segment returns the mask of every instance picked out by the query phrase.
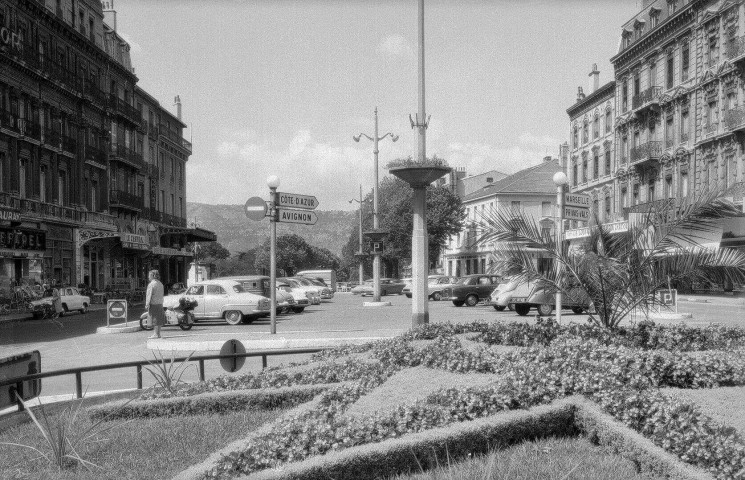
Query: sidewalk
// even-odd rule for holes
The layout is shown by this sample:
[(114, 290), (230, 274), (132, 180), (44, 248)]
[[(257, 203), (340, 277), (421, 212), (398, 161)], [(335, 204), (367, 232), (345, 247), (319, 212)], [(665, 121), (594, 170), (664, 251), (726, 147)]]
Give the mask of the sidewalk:
[(718, 294), (679, 294), (678, 297), (680, 303), (690, 302), (693, 303), (705, 303), (725, 305), (745, 305), (745, 294), (737, 292), (733, 294), (728, 294), (724, 293)]
[[(34, 321), (33, 316), (27, 312), (21, 313), (15, 313), (3, 315), (0, 315), (0, 323), (11, 322)], [(107, 308), (107, 304), (91, 304), (88, 308), (89, 311), (102, 311)], [(136, 303), (130, 303), (128, 307), (140, 307), (144, 305), (144, 302), (140, 302)]]

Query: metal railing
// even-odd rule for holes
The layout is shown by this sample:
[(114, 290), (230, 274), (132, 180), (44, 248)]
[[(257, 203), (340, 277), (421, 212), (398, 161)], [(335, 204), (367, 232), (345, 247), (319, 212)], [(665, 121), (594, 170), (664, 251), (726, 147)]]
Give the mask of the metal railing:
[(711, 122), (706, 124), (703, 127), (703, 133), (706, 137), (707, 136), (713, 135), (717, 133), (718, 126), (718, 122)]
[(57, 131), (50, 128), (45, 128), (43, 131), (43, 138), (42, 140), (44, 144), (57, 148), (61, 148), (61, 132)]
[(745, 55), (745, 36), (741, 36), (734, 39), (728, 43), (727, 56), (730, 60), (734, 60), (739, 58)]
[(649, 159), (655, 159), (661, 157), (663, 150), (663, 142), (659, 141), (650, 141), (632, 148), (630, 154), (630, 159), (632, 163)]
[(142, 154), (138, 153), (122, 144), (112, 144), (111, 147), (114, 157), (128, 162), (141, 169), (144, 168), (145, 164), (143, 159)]
[(88, 160), (104, 165), (106, 164), (107, 156), (106, 152), (103, 150), (91, 145), (86, 145), (85, 149), (86, 151), (85, 156), (86, 160)]
[[(0, 387), (12, 386), (10, 395), (13, 399), (15, 391), (23, 397), (23, 383), (48, 378), (71, 375), (75, 376), (75, 383), (76, 399), (83, 398), (83, 389), (82, 374), (92, 372), (134, 367), (136, 371), (136, 389), (143, 390), (143, 367), (147, 367), (153, 362), (146, 360), (135, 361), (64, 369), (47, 372), (37, 373), (6, 379), (0, 379)], [(269, 356), (284, 355), (297, 355), (322, 352), (325, 348), (299, 348), (301, 349), (268, 350), (220, 355), (209, 355), (194, 357), (182, 357), (162, 360), (171, 363), (198, 362), (199, 381), (205, 381), (205, 361), (210, 360), (232, 359), (236, 361), (240, 358), (262, 357), (262, 368), (266, 368), (268, 364), (267, 360)], [(25, 410), (21, 401), (16, 402), (19, 411)]]
[(7, 110), (0, 110), (0, 125), (1, 127), (15, 132), (20, 133), (18, 122), (19, 122), (18, 116)]
[(66, 135), (62, 135), (62, 147), (63, 151), (71, 153), (77, 153), (77, 140), (74, 136)]
[(180, 227), (186, 227), (186, 219), (173, 215), (161, 212), (161, 222), (167, 224), (171, 226)]
[(136, 108), (129, 104), (124, 100), (119, 98), (116, 94), (110, 93), (108, 102), (109, 108), (136, 124), (140, 124), (142, 120), (142, 115)]
[(653, 86), (648, 88), (632, 98), (632, 108), (635, 110), (647, 104), (658, 100), (662, 92), (662, 87), (658, 86)]
[(19, 132), (23, 135), (40, 141), (41, 135), (41, 125), (37, 122), (35, 122), (29, 119), (19, 118), (18, 120)]
[(142, 198), (134, 194), (124, 191), (115, 189), (111, 189), (109, 201), (110, 205), (120, 205), (141, 210), (144, 208), (144, 202)]
[(724, 114), (724, 122), (725, 128), (729, 131), (739, 130), (745, 128), (745, 108), (741, 107), (736, 107), (727, 110)]

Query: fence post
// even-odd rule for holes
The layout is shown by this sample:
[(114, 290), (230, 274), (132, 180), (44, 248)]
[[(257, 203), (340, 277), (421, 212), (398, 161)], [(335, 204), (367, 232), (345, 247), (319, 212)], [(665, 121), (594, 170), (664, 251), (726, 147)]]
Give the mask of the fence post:
[(143, 388), (142, 381), (142, 366), (137, 364), (136, 369), (137, 385), (136, 389), (141, 389)]
[(23, 382), (17, 382), (14, 388), (11, 388), (10, 391), (11, 398), (15, 397), (17, 400), (18, 412), (26, 410), (22, 401), (23, 393)]
[(76, 383), (76, 398), (80, 399), (81, 397), (82, 399), (82, 372), (79, 371), (75, 373)]
[(267, 368), (267, 355), (265, 354), (263, 355), (262, 356), (262, 368), (265, 369)]
[(205, 364), (203, 359), (201, 359), (197, 362), (199, 362), (199, 380), (201, 381), (205, 381)]

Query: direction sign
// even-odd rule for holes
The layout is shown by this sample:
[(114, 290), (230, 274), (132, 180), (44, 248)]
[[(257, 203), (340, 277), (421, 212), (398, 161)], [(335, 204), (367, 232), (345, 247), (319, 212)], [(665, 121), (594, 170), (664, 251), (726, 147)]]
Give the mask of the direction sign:
[(287, 209), (280, 209), (278, 221), (280, 222), (312, 225), (316, 224), (318, 218), (316, 213), (308, 211)]
[(278, 207), (287, 207), (308, 210), (314, 210), (318, 205), (318, 201), (316, 197), (312, 196), (290, 193), (276, 192), (279, 199)]
[(564, 205), (567, 206), (585, 208), (589, 208), (590, 204), (590, 196), (586, 194), (576, 193), (564, 193)]
[(266, 215), (267, 209), (266, 202), (260, 197), (250, 197), (246, 202), (244, 206), (244, 212), (247, 217), (252, 220), (259, 221), (263, 219)]
[(572, 206), (564, 206), (563, 218), (566, 220), (575, 220), (587, 222), (590, 220), (590, 212), (588, 208), (580, 208)]

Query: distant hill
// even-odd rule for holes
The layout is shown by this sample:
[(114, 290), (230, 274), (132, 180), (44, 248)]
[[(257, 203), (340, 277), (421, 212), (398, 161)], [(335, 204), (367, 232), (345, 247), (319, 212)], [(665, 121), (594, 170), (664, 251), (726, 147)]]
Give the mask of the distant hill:
[[(243, 211), (243, 205), (215, 205), (187, 202), (187, 221), (191, 222), (195, 220), (199, 226), (216, 233), (218, 242), (232, 253), (246, 251), (259, 245), (269, 238), (269, 223), (268, 219), (258, 222), (248, 220)], [(277, 231), (278, 235), (293, 233), (300, 235), (311, 245), (326, 248), (336, 255), (341, 256), (342, 248), (346, 243), (352, 228), (359, 223), (357, 211), (316, 211), (319, 220), (314, 226), (278, 223)]]

